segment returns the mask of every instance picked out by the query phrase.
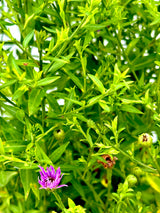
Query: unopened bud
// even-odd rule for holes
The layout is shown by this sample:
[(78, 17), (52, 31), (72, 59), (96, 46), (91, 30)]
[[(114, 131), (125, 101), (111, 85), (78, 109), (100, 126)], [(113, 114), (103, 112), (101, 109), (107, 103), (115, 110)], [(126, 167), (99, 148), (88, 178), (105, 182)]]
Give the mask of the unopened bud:
[(144, 147), (150, 147), (152, 145), (153, 141), (152, 137), (150, 137), (152, 136), (147, 133), (144, 133), (142, 134), (138, 137), (138, 143)]
[(128, 184), (131, 188), (133, 186), (137, 183), (137, 179), (134, 175), (130, 174), (131, 175), (128, 175), (126, 179), (127, 179), (128, 183)]

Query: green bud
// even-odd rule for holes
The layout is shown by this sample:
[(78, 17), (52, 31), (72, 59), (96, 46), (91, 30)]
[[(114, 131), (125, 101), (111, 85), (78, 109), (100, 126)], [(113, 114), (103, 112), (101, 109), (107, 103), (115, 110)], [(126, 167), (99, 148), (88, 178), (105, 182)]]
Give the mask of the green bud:
[(97, 129), (96, 128), (96, 126), (94, 121), (90, 119), (88, 121), (87, 119), (87, 124), (89, 128)]
[(148, 134), (148, 133), (145, 133), (141, 134), (138, 138), (138, 143), (144, 147), (150, 147), (152, 144), (153, 140), (151, 136), (151, 135)]
[(64, 133), (63, 129), (58, 129), (54, 131), (54, 136), (56, 140), (61, 141), (65, 138), (65, 131)]
[(133, 169), (133, 173), (137, 176), (143, 175), (144, 173), (140, 167), (134, 167)]
[(135, 176), (131, 174), (129, 175), (128, 175), (126, 179), (128, 182), (129, 187), (133, 187), (137, 182), (137, 180), (136, 176)]

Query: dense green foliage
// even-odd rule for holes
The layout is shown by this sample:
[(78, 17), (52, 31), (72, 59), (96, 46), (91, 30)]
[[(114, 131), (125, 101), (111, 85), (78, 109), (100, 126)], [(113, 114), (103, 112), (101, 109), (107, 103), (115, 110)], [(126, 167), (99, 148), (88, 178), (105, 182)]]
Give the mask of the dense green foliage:
[[(69, 186), (56, 190), (66, 208), (63, 212), (72, 213), (81, 212), (104, 213), (147, 213), (160, 211), (160, 155), (159, 151), (160, 123), (160, 75), (159, 71), (160, 61), (160, 11), (160, 2), (153, 0), (58, 0), (54, 1), (46, 0), (0, 0), (0, 7), (0, 98), (0, 195), (0, 212), (7, 213), (44, 213), (62, 212), (56, 204), (55, 196), (43, 189), (39, 190), (40, 185), (38, 183), (39, 170), (38, 165), (45, 167), (52, 165), (56, 168), (60, 167), (64, 175), (61, 183)], [(143, 132), (153, 136), (153, 140), (148, 141), (147, 137), (143, 138)], [(19, 29), (20, 39), (13, 31)], [(143, 146), (143, 139), (147, 145)]]

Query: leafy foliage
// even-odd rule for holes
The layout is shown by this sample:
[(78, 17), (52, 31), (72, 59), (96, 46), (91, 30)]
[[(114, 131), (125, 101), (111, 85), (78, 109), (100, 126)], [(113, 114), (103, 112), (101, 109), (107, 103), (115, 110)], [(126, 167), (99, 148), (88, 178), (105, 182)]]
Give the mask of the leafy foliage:
[[(6, 213), (15, 213), (24, 212), (28, 213), (55, 212), (60, 211), (55, 202), (55, 197), (44, 190), (39, 190), (38, 179), (38, 165), (45, 167), (51, 165), (56, 168), (60, 167), (64, 175), (62, 183), (69, 187), (57, 190), (66, 208), (63, 212), (91, 212), (96, 213), (111, 212), (158, 212), (160, 205), (159, 193), (160, 157), (159, 149), (160, 125), (160, 76), (159, 72), (160, 60), (160, 38), (159, 34), (160, 4), (155, 0), (107, 0), (58, 0), (54, 1), (46, 0), (1, 0), (0, 5), (0, 36), (1, 40), (0, 49), (0, 114), (0, 163), (1, 167), (0, 194), (0, 211)], [(153, 143), (149, 149), (138, 143), (138, 138), (143, 132), (153, 136)], [(128, 177), (138, 181), (131, 185)], [(14, 29), (18, 29), (19, 34), (15, 34)], [(108, 154), (109, 158), (104, 159), (103, 156)]]

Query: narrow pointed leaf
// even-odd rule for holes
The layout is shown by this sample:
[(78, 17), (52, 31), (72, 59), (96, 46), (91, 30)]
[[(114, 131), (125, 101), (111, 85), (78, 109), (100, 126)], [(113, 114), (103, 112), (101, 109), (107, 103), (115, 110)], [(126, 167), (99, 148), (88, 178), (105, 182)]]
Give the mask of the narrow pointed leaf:
[(69, 142), (66, 143), (62, 145), (58, 148), (49, 156), (53, 163), (55, 163), (62, 155), (65, 151), (67, 147), (69, 144)]
[(103, 94), (105, 93), (105, 89), (102, 83), (96, 76), (89, 74), (88, 75), (96, 86), (97, 86), (98, 90)]
[(40, 89), (33, 89), (30, 94), (29, 99), (28, 105), (29, 109), (29, 115), (33, 115), (37, 110), (38, 112), (38, 108), (45, 94), (45, 91)]
[(45, 86), (50, 84), (54, 82), (60, 78), (60, 76), (55, 76), (53, 77), (47, 77), (38, 81), (37, 86)]

